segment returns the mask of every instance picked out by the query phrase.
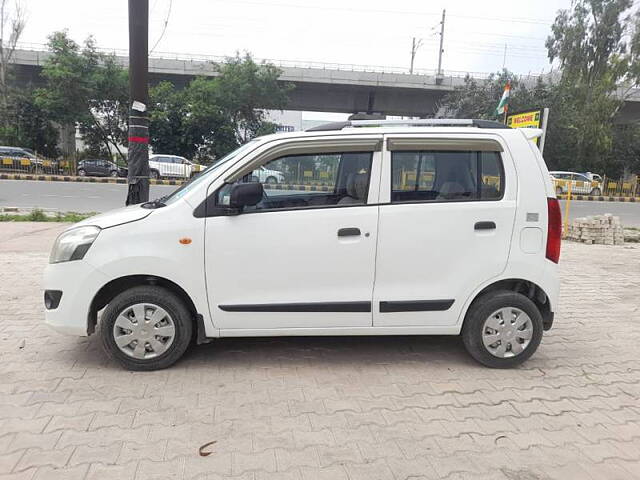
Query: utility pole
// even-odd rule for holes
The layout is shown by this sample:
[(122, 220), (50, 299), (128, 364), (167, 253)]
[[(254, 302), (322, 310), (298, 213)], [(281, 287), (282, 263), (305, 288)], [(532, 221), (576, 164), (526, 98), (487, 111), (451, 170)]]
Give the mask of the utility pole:
[(436, 83), (438, 84), (442, 83), (443, 78), (442, 65), (442, 56), (444, 51), (443, 46), (444, 35), (445, 19), (446, 10), (443, 8), (442, 16), (440, 34), (439, 50), (438, 61), (438, 68), (436, 78)]
[(413, 37), (412, 40), (411, 58), (410, 67), (410, 74), (413, 74), (414, 66), (414, 60), (418, 49), (422, 46), (423, 40), (421, 39), (417, 41), (415, 37)]
[(142, 203), (149, 201), (149, 167), (148, 160), (149, 122), (147, 113), (148, 103), (148, 23), (149, 7), (148, 0), (128, 0), (129, 30), (129, 68), (130, 106), (128, 144), (128, 195), (126, 201), (126, 205)]
[(505, 43), (504, 49), (503, 62), (502, 68), (504, 71), (506, 64), (507, 48), (507, 44)]

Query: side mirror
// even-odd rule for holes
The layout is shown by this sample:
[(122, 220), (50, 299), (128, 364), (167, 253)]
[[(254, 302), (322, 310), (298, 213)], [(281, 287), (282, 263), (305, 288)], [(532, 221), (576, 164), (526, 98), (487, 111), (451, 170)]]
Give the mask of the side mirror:
[(236, 209), (241, 209), (246, 206), (253, 206), (259, 203), (263, 198), (263, 187), (261, 183), (241, 183), (233, 185), (230, 194), (229, 207)]

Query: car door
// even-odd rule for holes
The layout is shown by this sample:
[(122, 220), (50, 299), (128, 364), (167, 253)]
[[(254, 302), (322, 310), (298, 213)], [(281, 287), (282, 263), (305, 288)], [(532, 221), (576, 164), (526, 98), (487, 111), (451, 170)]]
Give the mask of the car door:
[(179, 176), (182, 178), (189, 178), (191, 173), (191, 168), (189, 163), (185, 158), (181, 157), (175, 157), (178, 163), (179, 169)]
[(450, 326), (456, 324), (463, 304), (476, 288), (502, 272), (506, 268), (516, 208), (516, 173), (510, 156), (497, 139), (476, 134), (477, 138), (465, 136), (443, 138), (433, 137), (388, 137), (383, 164), (375, 285), (373, 298), (374, 326)]
[(104, 160), (99, 160), (97, 161), (96, 162), (96, 173), (101, 176), (105, 176), (109, 175), (109, 169), (108, 162)]
[(83, 165), (86, 175), (90, 176), (94, 176), (96, 173), (96, 167), (95, 165), (96, 161), (94, 160), (86, 160)]
[[(206, 220), (206, 274), (209, 302), (215, 325), (228, 332), (241, 329), (264, 331), (275, 329), (345, 327), (372, 327), (371, 300), (374, 276), (378, 213), (377, 198), (380, 170), (380, 152), (374, 150), (379, 141), (374, 138), (367, 145), (365, 151), (355, 152), (338, 143), (334, 154), (320, 150), (296, 155), (284, 153), (268, 163), (266, 167), (289, 172), (298, 187), (294, 190), (281, 190), (265, 184), (263, 201), (237, 215), (209, 216)], [(332, 186), (320, 188), (304, 184), (304, 171), (323, 168), (331, 164)], [(218, 210), (227, 204), (232, 185), (226, 184), (209, 195)], [(258, 181), (257, 166), (242, 177), (241, 182)]]
[(581, 194), (589, 194), (591, 191), (591, 181), (586, 177), (580, 174), (573, 174), (572, 176), (574, 192)]

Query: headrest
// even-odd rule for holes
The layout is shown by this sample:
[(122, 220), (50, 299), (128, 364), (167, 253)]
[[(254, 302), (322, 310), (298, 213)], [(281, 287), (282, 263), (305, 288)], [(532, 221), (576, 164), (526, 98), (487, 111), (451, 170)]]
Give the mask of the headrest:
[(368, 173), (353, 173), (348, 175), (346, 187), (347, 194), (351, 197), (361, 200), (365, 200), (367, 195), (368, 179)]

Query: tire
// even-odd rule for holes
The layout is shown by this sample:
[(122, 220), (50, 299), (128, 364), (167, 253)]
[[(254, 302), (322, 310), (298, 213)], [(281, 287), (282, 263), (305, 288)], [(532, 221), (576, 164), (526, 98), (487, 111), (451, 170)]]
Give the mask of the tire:
[(119, 175), (118, 171), (114, 170), (110, 172), (110, 177), (118, 177)]
[(559, 186), (557, 187), (556, 188), (556, 195), (560, 195), (563, 194), (563, 191), (561, 187)]
[[(189, 345), (193, 334), (193, 321), (192, 316), (183, 301), (172, 292), (162, 287), (154, 286), (138, 286), (127, 290), (116, 296), (107, 306), (102, 315), (100, 325), (100, 335), (103, 348), (107, 354), (127, 369), (137, 371), (149, 371), (163, 369), (169, 367), (182, 357)], [(130, 325), (136, 328), (137, 324), (122, 318), (131, 316), (135, 319), (134, 306), (147, 319), (156, 312), (160, 315), (155, 326), (146, 321), (147, 329), (142, 328), (136, 332), (120, 327)], [(171, 340), (154, 335), (150, 332), (168, 333), (172, 323), (173, 329), (173, 336)], [(142, 336), (146, 346), (137, 353), (138, 335)], [(117, 335), (122, 345), (131, 338), (131, 343), (120, 347), (116, 342)], [(152, 343), (162, 346), (157, 354), (153, 349)], [(163, 316), (161, 310), (168, 315)]]
[(270, 176), (266, 179), (266, 183), (271, 184), (277, 184), (278, 182), (277, 178), (272, 176)]
[[(528, 297), (512, 291), (498, 290), (486, 294), (475, 300), (470, 307), (465, 318), (462, 333), (463, 342), (468, 352), (476, 361), (490, 368), (510, 368), (521, 364), (533, 355), (541, 342), (543, 331), (542, 317), (537, 307)], [(516, 311), (526, 314), (524, 318), (520, 314), (514, 319), (526, 322), (520, 331), (517, 327), (505, 328), (500, 334), (503, 338), (497, 338), (496, 333), (490, 326), (496, 322), (500, 323), (500, 316), (493, 316), (504, 308), (511, 313), (507, 316)], [(517, 342), (523, 350), (517, 354), (509, 350)], [(503, 341), (506, 345), (506, 350), (503, 356), (499, 355)], [(485, 340), (489, 342), (496, 337), (496, 341), (489, 346), (485, 346)], [(528, 343), (523, 337), (529, 336)]]
[(78, 169), (77, 174), (79, 175), (77, 176), (82, 176), (82, 177), (86, 176), (86, 171), (83, 169)]
[(596, 187), (597, 188), (593, 188), (590, 193), (590, 196), (601, 196), (602, 194), (600, 188)]
[(152, 179), (156, 179), (156, 180), (160, 178), (159, 172), (156, 170), (151, 170), (150, 173), (150, 178)]

